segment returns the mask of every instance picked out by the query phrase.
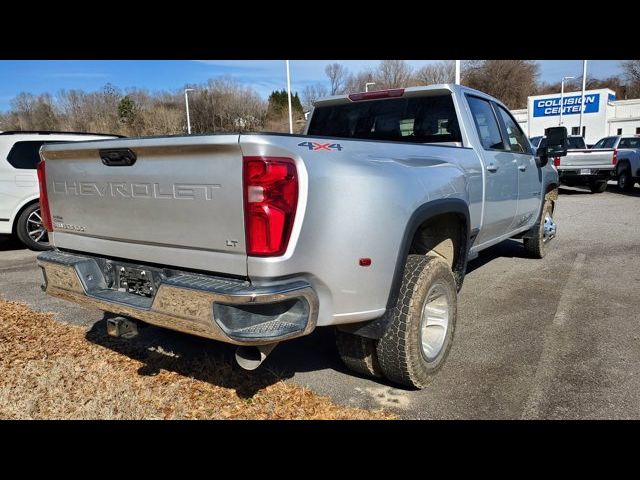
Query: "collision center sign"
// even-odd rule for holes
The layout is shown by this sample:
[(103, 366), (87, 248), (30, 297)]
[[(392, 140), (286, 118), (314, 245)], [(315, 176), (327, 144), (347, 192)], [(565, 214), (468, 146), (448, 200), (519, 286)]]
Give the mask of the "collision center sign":
[[(556, 98), (534, 99), (533, 117), (556, 116), (560, 116), (560, 97), (554, 97)], [(562, 100), (562, 115), (580, 114), (581, 106), (581, 95), (576, 96), (565, 96)], [(590, 94), (584, 96), (584, 108), (583, 113), (593, 113), (598, 112), (599, 106), (600, 94)]]

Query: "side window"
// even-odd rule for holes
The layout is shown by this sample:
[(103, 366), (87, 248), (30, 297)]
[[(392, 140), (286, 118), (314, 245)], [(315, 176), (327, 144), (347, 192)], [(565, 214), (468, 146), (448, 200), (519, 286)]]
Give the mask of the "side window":
[(42, 145), (46, 143), (63, 143), (63, 141), (20, 141), (15, 143), (9, 152), (7, 158), (8, 163), (17, 169), (35, 169), (40, 160), (39, 154), (39, 150)]
[(530, 146), (524, 134), (517, 123), (513, 119), (509, 113), (504, 110), (500, 105), (496, 105), (504, 126), (511, 151), (518, 153), (523, 153), (530, 154)]
[(603, 146), (606, 140), (606, 138), (602, 138), (604, 139), (599, 140), (592, 148), (596, 149), (603, 148), (604, 148)]
[(484, 149), (505, 149), (496, 118), (489, 102), (479, 98), (471, 96), (467, 96), (467, 98), (470, 108), (482, 145)]
[(613, 148), (616, 141), (616, 137), (610, 137), (605, 140), (603, 148)]
[(635, 149), (640, 148), (640, 138), (622, 138), (619, 143), (618, 148), (631, 148)]
[(11, 149), (7, 157), (7, 161), (16, 169), (35, 169), (40, 160), (39, 155), (39, 150), (44, 142), (42, 141), (21, 141), (15, 143)]

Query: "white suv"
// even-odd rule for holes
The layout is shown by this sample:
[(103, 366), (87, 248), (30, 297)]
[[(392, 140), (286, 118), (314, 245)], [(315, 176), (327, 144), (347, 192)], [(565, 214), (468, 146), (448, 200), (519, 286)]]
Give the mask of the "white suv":
[(114, 135), (108, 135), (72, 132), (24, 131), (0, 132), (0, 234), (15, 234), (29, 248), (35, 250), (45, 250), (49, 248), (47, 232), (42, 223), (39, 205), (39, 191), (36, 167), (39, 160), (39, 150), (43, 143), (52, 143), (93, 140), (118, 137)]

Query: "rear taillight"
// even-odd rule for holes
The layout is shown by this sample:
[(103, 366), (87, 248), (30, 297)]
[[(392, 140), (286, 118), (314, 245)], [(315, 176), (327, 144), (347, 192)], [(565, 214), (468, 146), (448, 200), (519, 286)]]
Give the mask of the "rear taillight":
[(614, 149), (613, 153), (612, 162), (613, 165), (617, 165), (618, 161), (618, 153), (617, 149)]
[(294, 220), (298, 198), (298, 177), (295, 163), (293, 159), (280, 157), (243, 157), (243, 164), (245, 222), (247, 254), (253, 256), (275, 256), (282, 255), (286, 250)]
[(46, 183), (45, 162), (41, 160), (37, 165), (37, 172), (40, 194), (40, 207), (42, 222), (48, 232), (52, 232), (53, 230), (47, 193)]
[(404, 88), (398, 88), (396, 89), (391, 89), (360, 93), (351, 94), (347, 97), (352, 101), (358, 101), (385, 98), (401, 97), (404, 93)]
[(560, 167), (560, 157), (554, 157), (553, 163), (554, 161), (554, 166), (558, 167), (559, 165)]

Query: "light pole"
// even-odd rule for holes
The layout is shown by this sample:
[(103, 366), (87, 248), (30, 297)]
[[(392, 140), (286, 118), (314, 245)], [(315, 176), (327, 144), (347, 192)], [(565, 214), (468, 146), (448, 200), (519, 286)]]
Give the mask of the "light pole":
[(562, 126), (563, 103), (564, 88), (564, 84), (565, 80), (572, 79), (576, 78), (568, 75), (567, 77), (563, 77), (561, 83), (561, 88), (560, 107), (560, 111), (559, 126)]
[(368, 87), (371, 85), (375, 85), (375, 82), (367, 82), (365, 85), (365, 92), (368, 92)]
[(293, 135), (293, 130), (292, 107), (291, 90), (290, 69), (289, 60), (286, 60), (286, 65), (287, 85), (288, 103), (289, 125), (289, 133)]
[(189, 91), (194, 91), (194, 89), (188, 88), (184, 90), (185, 99), (186, 111), (187, 123), (188, 133), (190, 136), (191, 132), (190, 117), (189, 111), (188, 94)]
[(460, 77), (461, 61), (459, 60), (455, 60), (455, 84), (460, 84)]
[(584, 137), (583, 133), (583, 120), (584, 102), (584, 98), (586, 83), (587, 60), (583, 60), (583, 66), (582, 85), (580, 111), (579, 134)]

